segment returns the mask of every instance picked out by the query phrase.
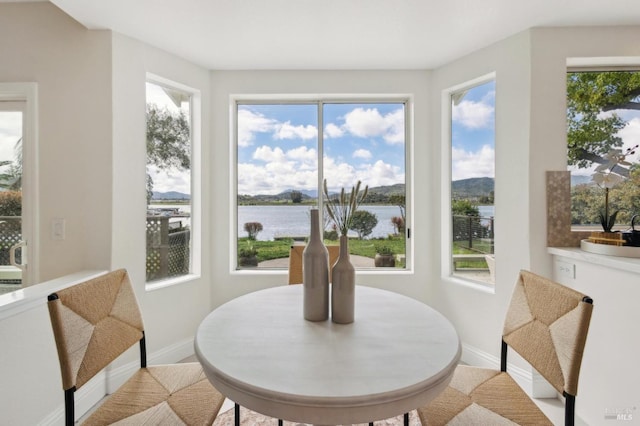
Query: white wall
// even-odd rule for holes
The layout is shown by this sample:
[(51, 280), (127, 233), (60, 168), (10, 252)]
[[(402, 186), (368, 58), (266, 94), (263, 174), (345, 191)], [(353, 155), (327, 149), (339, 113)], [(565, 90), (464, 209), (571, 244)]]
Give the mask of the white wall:
[[(202, 273), (180, 284), (151, 291), (145, 291), (146, 263), (146, 233), (141, 227), (141, 221), (146, 215), (146, 115), (145, 83), (148, 72), (188, 87), (202, 93), (202, 139), (203, 159), (209, 155), (211, 143), (209, 132), (209, 71), (132, 39), (114, 33), (113, 38), (113, 174), (113, 233), (109, 236), (113, 245), (111, 268), (127, 268), (133, 280), (145, 323), (148, 347), (152, 352), (192, 338), (199, 323), (209, 311), (211, 282), (210, 277), (210, 220), (204, 220), (199, 235), (202, 239)], [(210, 218), (208, 209), (211, 191), (203, 191), (201, 195), (194, 192), (194, 201), (203, 205), (203, 217)], [(202, 170), (202, 182), (209, 182), (209, 166)], [(196, 168), (197, 158), (191, 168)]]
[[(496, 219), (495, 240), (496, 274), (495, 293), (484, 291), (448, 277), (440, 278), (440, 267), (435, 270), (425, 285), (431, 285), (433, 297), (429, 302), (446, 315), (455, 325), (465, 346), (463, 357), (467, 362), (476, 363), (476, 359), (470, 357), (470, 350), (498, 358), (500, 353), (500, 338), (505, 311), (519, 270), (530, 266), (530, 231), (527, 225), (530, 215), (527, 189), (530, 185), (528, 154), (529, 150), (529, 70), (530, 40), (528, 32), (524, 32), (453, 62), (432, 72), (430, 83), (431, 92), (430, 141), (438, 146), (437, 158), (441, 158), (444, 150), (450, 150), (449, 140), (442, 141), (442, 135), (449, 122), (443, 119), (441, 102), (443, 91), (493, 72), (496, 76), (495, 149), (496, 166), (495, 175), (495, 215)], [(438, 191), (449, 184), (449, 165), (438, 162), (434, 166), (430, 179)], [(429, 213), (441, 220), (444, 213), (437, 204)], [(433, 242), (437, 249), (445, 243), (439, 236)], [(439, 266), (441, 256), (449, 256), (446, 252), (436, 251)]]
[[(150, 292), (145, 291), (145, 235), (143, 225), (145, 214), (145, 85), (147, 71), (209, 93), (209, 71), (153, 48), (106, 31), (88, 31), (48, 2), (36, 3), (0, 3), (0, 82), (37, 82), (39, 102), (40, 165), (38, 169), (41, 246), (34, 248), (40, 256), (40, 281), (87, 269), (127, 268), (131, 274), (145, 321), (150, 362), (173, 362), (193, 353), (193, 334), (210, 307), (209, 263), (204, 262), (201, 276), (178, 285)], [(39, 291), (48, 286), (37, 285), (27, 290), (37, 301), (30, 309), (0, 319), (0, 423), (16, 425), (60, 422), (62, 418), (63, 395), (57, 358), (45, 302), (46, 294)], [(109, 370), (111, 387), (119, 382), (135, 365), (138, 350), (132, 350)], [(50, 237), (50, 222), (53, 217), (66, 218), (66, 240), (54, 242)], [(79, 413), (103, 395), (108, 386), (103, 376), (96, 385), (96, 393), (80, 398)], [(209, 258), (209, 226), (205, 221), (202, 232), (204, 257)], [(202, 134), (205, 156), (210, 151), (207, 120)], [(203, 112), (209, 116), (209, 96), (203, 96)], [(208, 216), (209, 197), (204, 193), (204, 214)], [(210, 179), (205, 169), (202, 179)]]
[[(40, 246), (31, 248), (40, 261), (39, 280), (48, 280), (85, 268), (106, 268), (109, 261), (111, 226), (110, 197), (111, 153), (110, 149), (111, 129), (110, 34), (102, 31), (88, 31), (49, 3), (1, 3), (0, 8), (0, 58), (0, 82), (36, 82), (38, 86), (39, 152), (38, 184), (39, 188), (39, 222)], [(52, 218), (64, 218), (66, 222), (66, 239), (59, 241), (50, 239)]]
[[(37, 225), (41, 244), (30, 247), (39, 259), (41, 281), (89, 268), (107, 269), (110, 259), (111, 213), (109, 208), (111, 196), (111, 128), (110, 33), (97, 31), (89, 32), (49, 3), (0, 4), (0, 82), (37, 82), (38, 99), (39, 163), (37, 176), (39, 188), (39, 221)], [(0, 395), (0, 424), (35, 425), (62, 405), (63, 396), (53, 337), (45, 304), (46, 294), (41, 294), (41, 304), (29, 311), (1, 320), (0, 325)], [(50, 222), (55, 217), (64, 218), (66, 222), (66, 240), (52, 241)]]
[(415, 250), (418, 254), (414, 272), (403, 275), (401, 279), (391, 275), (358, 273), (356, 279), (358, 283), (393, 290), (422, 300), (426, 299), (431, 272), (436, 266), (432, 252), (438, 249), (428, 243), (439, 231), (432, 218), (420, 212), (427, 211), (436, 199), (429, 182), (428, 165), (435, 161), (433, 144), (428, 137), (428, 127), (429, 119), (427, 82), (428, 72), (424, 71), (213, 71), (211, 75), (211, 86), (212, 118), (211, 122), (213, 146), (209, 160), (212, 166), (211, 193), (215, 195), (212, 206), (212, 232), (214, 244), (211, 257), (213, 290), (212, 297), (212, 307), (245, 293), (268, 287), (287, 284), (286, 271), (276, 273), (252, 272), (248, 271), (232, 272), (229, 245), (234, 243), (232, 238), (233, 224), (230, 202), (235, 196), (231, 180), (230, 159), (235, 156), (230, 140), (231, 95), (309, 95), (352, 94), (356, 96), (372, 94), (394, 94), (409, 95), (413, 96), (414, 154), (416, 167), (413, 171), (415, 214), (411, 234), (415, 236)]
[[(640, 56), (640, 27), (609, 28), (555, 28), (533, 29), (509, 38), (433, 71), (429, 86), (432, 93), (432, 124), (430, 138), (435, 141), (441, 134), (438, 92), (491, 72), (496, 71), (496, 293), (484, 293), (446, 278), (436, 285), (430, 302), (455, 323), (466, 349), (463, 359), (474, 363), (498, 360), (504, 314), (519, 269), (528, 269), (549, 277), (553, 275), (552, 261), (547, 251), (546, 236), (546, 203), (545, 170), (566, 170), (566, 75), (568, 58), (597, 58), (597, 64), (607, 64), (605, 57), (627, 57), (627, 64)], [(633, 360), (640, 349), (637, 340), (628, 341), (612, 350), (606, 329), (619, 336), (621, 316), (634, 325), (637, 316), (625, 301), (629, 300), (627, 288), (637, 283), (637, 273), (608, 273), (601, 268), (594, 269), (585, 263), (576, 281), (567, 283), (598, 298), (607, 305), (599, 309), (597, 299), (594, 312), (595, 337), (588, 337), (584, 367), (590, 371), (578, 390), (577, 415), (590, 424), (602, 423), (605, 408), (615, 408), (625, 404), (637, 405), (637, 398), (631, 402), (630, 395), (638, 394), (637, 383), (620, 378), (622, 386), (602, 372), (601, 363), (607, 364), (607, 369), (621, 376), (626, 368), (634, 371)], [(531, 372), (517, 357), (511, 354), (509, 360)], [(612, 279), (617, 285), (598, 289)], [(446, 175), (440, 171), (434, 173), (434, 180)], [(612, 309), (623, 314), (608, 318)], [(611, 58), (610, 63), (621, 62)]]

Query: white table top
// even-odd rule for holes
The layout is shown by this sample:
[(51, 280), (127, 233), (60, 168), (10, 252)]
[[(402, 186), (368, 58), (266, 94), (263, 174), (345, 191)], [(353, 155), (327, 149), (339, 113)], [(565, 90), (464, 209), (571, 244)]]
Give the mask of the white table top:
[(419, 407), (434, 398), (448, 385), (461, 353), (457, 332), (446, 318), (425, 304), (397, 293), (361, 286), (356, 287), (355, 322), (347, 325), (334, 324), (330, 321), (312, 322), (304, 320), (302, 310), (302, 285), (291, 285), (254, 292), (230, 301), (211, 312), (199, 326), (195, 339), (195, 351), (209, 379), (218, 390), (237, 403), (260, 413), (285, 420), (318, 424), (342, 424), (363, 423), (393, 417)]

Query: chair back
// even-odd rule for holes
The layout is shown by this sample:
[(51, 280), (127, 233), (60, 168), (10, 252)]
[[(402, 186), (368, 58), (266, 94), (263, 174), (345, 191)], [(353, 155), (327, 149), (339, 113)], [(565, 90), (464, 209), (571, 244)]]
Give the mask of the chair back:
[(140, 312), (128, 274), (124, 269), (120, 269), (51, 294), (48, 298), (48, 306), (61, 368), (63, 387), (65, 391), (73, 388), (78, 389), (121, 354), (143, 338), (144, 329)]
[[(290, 250), (289, 263), (289, 284), (301, 284), (303, 281), (303, 275), (302, 266), (303, 264), (302, 257), (305, 245), (292, 245)], [(339, 245), (326, 245), (329, 253), (329, 280), (331, 283), (331, 269), (337, 260), (339, 255)]]
[(521, 271), (515, 287), (504, 325), (503, 341), (517, 352), (525, 359), (560, 392), (575, 396), (577, 392), (579, 372), (593, 307), (592, 300), (579, 292), (527, 271)]

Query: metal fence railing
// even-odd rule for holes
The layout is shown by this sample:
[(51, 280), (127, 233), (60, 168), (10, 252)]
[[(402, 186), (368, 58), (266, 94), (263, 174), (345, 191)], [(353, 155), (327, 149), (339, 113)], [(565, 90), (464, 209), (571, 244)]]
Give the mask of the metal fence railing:
[(456, 246), (480, 253), (489, 254), (494, 254), (494, 217), (489, 217), (458, 215), (453, 215), (452, 219), (453, 237), (453, 241)]

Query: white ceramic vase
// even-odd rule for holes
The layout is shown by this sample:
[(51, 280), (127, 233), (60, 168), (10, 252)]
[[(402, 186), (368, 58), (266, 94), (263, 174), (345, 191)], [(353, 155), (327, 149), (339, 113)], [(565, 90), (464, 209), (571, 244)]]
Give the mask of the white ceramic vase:
[(320, 231), (319, 214), (318, 209), (311, 209), (311, 229), (309, 241), (303, 252), (303, 314), (305, 319), (311, 321), (323, 321), (328, 319), (329, 313), (329, 260), (328, 251), (323, 242)]
[(332, 268), (331, 316), (334, 323), (345, 324), (354, 322), (355, 294), (355, 269), (350, 260), (347, 236), (340, 236), (340, 250), (338, 259)]

